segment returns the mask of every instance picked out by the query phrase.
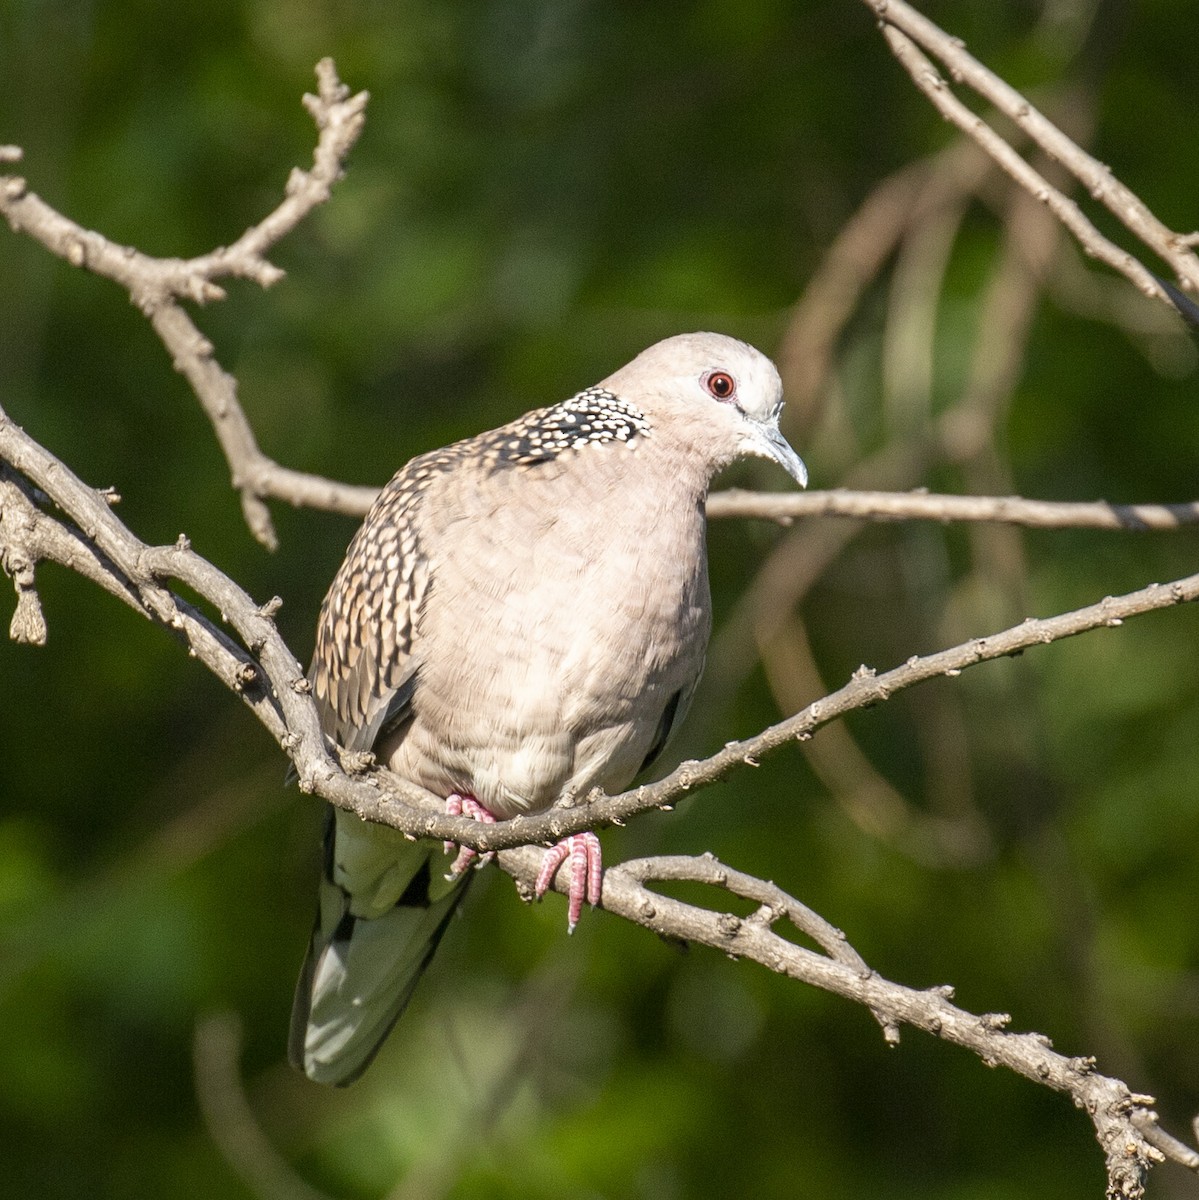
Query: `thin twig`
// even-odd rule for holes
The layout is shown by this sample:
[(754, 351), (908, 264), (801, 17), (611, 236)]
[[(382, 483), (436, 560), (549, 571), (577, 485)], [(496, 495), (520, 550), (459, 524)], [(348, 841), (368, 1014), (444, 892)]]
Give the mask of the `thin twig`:
[(1199, 1173), (1199, 1152), (1184, 1143), (1160, 1128), (1157, 1113), (1140, 1110), (1133, 1113), (1133, 1122), (1148, 1142), (1159, 1150), (1169, 1159), (1176, 1162), (1190, 1170)]

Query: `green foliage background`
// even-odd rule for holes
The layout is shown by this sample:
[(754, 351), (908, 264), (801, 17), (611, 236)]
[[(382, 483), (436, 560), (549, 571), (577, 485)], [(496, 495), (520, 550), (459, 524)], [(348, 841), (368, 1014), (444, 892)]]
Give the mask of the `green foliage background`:
[[(45, 568), (38, 577), (51, 631), (46, 649), (0, 646), (0, 1195), (32, 1198), (301, 1196), (289, 1170), (333, 1197), (1098, 1197), (1104, 1183), (1088, 1121), (1064, 1100), (916, 1033), (889, 1052), (865, 1011), (700, 949), (685, 952), (598, 913), (567, 941), (560, 901), (525, 910), (503, 877), (482, 881), (379, 1062), (357, 1088), (332, 1094), (306, 1083), (282, 1062), (291, 991), (311, 919), (319, 805), (282, 787), (283, 760), (249, 715), (169, 639), (75, 576)], [(886, 51), (866, 7), (848, 0), (714, 0), (646, 5), (592, 0), (81, 2), (0, 0), (0, 141), (22, 144), (30, 186), (81, 223), (153, 253), (191, 255), (230, 241), (276, 203), (290, 165), (307, 162), (314, 136), (298, 97), (327, 53), (350, 85), (372, 91), (366, 130), (333, 201), (276, 250), (290, 277), (269, 293), (239, 285), (198, 319), (231, 371), (264, 448), (286, 465), (378, 484), (411, 455), (575, 392), (660, 336), (700, 327), (735, 333), (773, 352), (827, 245), (881, 178), (951, 137)], [(680, 807), (603, 836), (609, 858), (706, 850), (783, 886), (838, 923), (879, 971), (914, 986), (953, 982), (965, 1007), (1002, 1011), (1158, 1097), (1179, 1131), (1199, 1107), (1199, 612), (1183, 608), (977, 670), (854, 717), (850, 732), (915, 812), (936, 815), (948, 789), (982, 829), (981, 852), (955, 865), (859, 827), (793, 748)], [(260, 599), (282, 596), (282, 632), (301, 656), (353, 522), (277, 507), (281, 550), (268, 556), (247, 535), (214, 438), (150, 330), (117, 290), (5, 232), (0, 237), (0, 403), (88, 481), (120, 490), (122, 518), (146, 541), (191, 540)], [(802, 602), (814, 654), (830, 687), (864, 661), (881, 668), (943, 644), (1194, 570), (1197, 534), (1032, 533), (1014, 537), (1020, 570), (994, 573), (987, 532), (883, 525), (854, 536)], [(1050, 288), (1039, 304), (997, 448), (1015, 492), (1057, 499), (1182, 500), (1195, 496), (1196, 356), (1177, 332), (1143, 339), (1075, 310)], [(1189, 1), (942, 3), (926, 9), (1020, 89), (1088, 98), (1096, 152), (1175, 229), (1199, 225), (1199, 10)], [(886, 270), (841, 338), (836, 387), (851, 450), (793, 413), (791, 430), (821, 487), (896, 435), (878, 399), (892, 272)], [(245, 1095), (279, 1160), (259, 1154), (260, 1181), (251, 1187), (218, 1151), (197, 1106), (191, 1055), (196, 1022), (230, 1009), (243, 1021)], [(957, 234), (938, 303), (930, 418), (959, 395), (999, 241), (996, 205), (974, 204)], [(679, 752), (703, 753), (780, 715), (749, 648), (717, 633), (724, 658)], [(713, 528), (713, 586), (722, 618), (781, 534), (758, 524)], [(944, 462), (913, 483), (966, 491), (964, 473)], [(1194, 1182), (1166, 1167), (1152, 1194), (1198, 1195)], [(765, 466), (738, 482), (783, 486)]]

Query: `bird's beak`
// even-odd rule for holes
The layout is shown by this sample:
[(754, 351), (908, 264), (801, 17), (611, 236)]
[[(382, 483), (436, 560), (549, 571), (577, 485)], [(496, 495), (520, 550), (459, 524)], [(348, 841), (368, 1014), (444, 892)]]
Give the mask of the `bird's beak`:
[(775, 424), (763, 422), (755, 426), (756, 448), (761, 456), (773, 459), (802, 487), (806, 487), (808, 480), (807, 468), (802, 460), (785, 439)]

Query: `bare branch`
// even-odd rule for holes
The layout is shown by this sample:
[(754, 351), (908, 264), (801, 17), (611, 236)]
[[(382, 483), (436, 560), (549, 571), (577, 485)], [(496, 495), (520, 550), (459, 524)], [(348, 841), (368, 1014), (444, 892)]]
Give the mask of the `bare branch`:
[[(120, 245), (65, 218), (29, 189), (24, 178), (9, 175), (0, 179), (0, 210), (14, 231), (31, 236), (58, 257), (116, 282), (127, 289), (133, 302), (145, 310), (172, 298), (200, 303), (222, 299), (226, 293), (212, 281), (224, 277), (247, 278), (267, 287), (280, 280), (284, 273), (264, 258), (265, 252), (329, 196), (332, 184), (342, 175), (342, 163), (361, 132), (368, 95), (364, 92), (353, 96), (338, 79), (331, 59), (318, 64), (319, 97), (305, 96), (305, 103), (320, 131), (312, 171), (294, 170), (288, 182), (286, 199), (262, 221), (249, 229), (232, 245), (192, 259), (155, 258), (131, 246)], [(22, 153), (18, 147), (5, 147), (0, 162), (19, 162)]]
[[(1190, 1167), (1196, 1155), (1189, 1147), (1158, 1129), (1153, 1097), (1133, 1093), (1123, 1081), (1098, 1073), (1093, 1059), (1059, 1054), (1044, 1034), (1009, 1032), (1010, 1016), (998, 1013), (974, 1014), (953, 1005), (951, 986), (915, 989), (883, 979), (870, 969), (839, 931), (777, 887), (728, 868), (707, 854), (699, 858), (668, 857), (633, 860), (611, 868), (605, 874), (602, 908), (668, 937), (706, 945), (731, 957), (750, 959), (770, 970), (868, 1007), (882, 1023), (888, 1043), (897, 1041), (899, 1026), (907, 1024), (974, 1052), (986, 1065), (1003, 1067), (1072, 1098), (1090, 1118), (1106, 1157), (1110, 1197), (1133, 1200), (1143, 1196), (1147, 1170), (1167, 1157)], [(760, 908), (747, 918), (688, 904), (645, 886), (650, 883), (681, 880), (701, 883), (758, 901)], [(501, 852), (499, 865), (516, 879), (522, 894), (529, 895), (540, 864), (540, 853), (529, 849)], [(823, 947), (825, 955), (803, 947), (773, 929), (782, 920)]]
[[(973, 139), (1017, 182), (1048, 207), (1078, 240), (1085, 252), (1123, 274), (1144, 294), (1171, 303), (1168, 296), (1147, 268), (1131, 254), (1121, 249), (1100, 233), (1075, 202), (1053, 185), (1012, 148), (1007, 141), (952, 93), (935, 67), (907, 36), (893, 25), (884, 23), (883, 32), (894, 55), (941, 114)], [(889, 0), (877, 0), (876, 6), (889, 7)], [(1024, 101), (1029, 112), (1036, 112)]]
[[(265, 677), (256, 661), (197, 609), (161, 585), (147, 565), (164, 552), (182, 563), (193, 559), (210, 566), (191, 551), (185, 539), (168, 551), (154, 551), (136, 538), (110, 510), (103, 494), (87, 486), (11, 421), (0, 408), (0, 460), (13, 468), (0, 475), (0, 562), (25, 561), (32, 570), (40, 560), (52, 560), (77, 571), (178, 637), (231, 690), (240, 695), (279, 742), (288, 739), (287, 714), (275, 703)], [(224, 615), (250, 613), (273, 631), (273, 625), (234, 582), (210, 567), (212, 584), (196, 589)], [(65, 523), (45, 514), (28, 485), (22, 485), (12, 472), (19, 472), (32, 482), (71, 519)], [(292, 656), (296, 678), (303, 679), (303, 672)]]
[[(1047, 529), (1094, 529), (1133, 532), (1168, 531), (1199, 524), (1199, 502), (1122, 504), (1105, 501), (1046, 501), (1013, 496), (968, 496), (922, 491), (898, 492), (838, 488), (800, 492), (765, 492), (731, 488), (711, 493), (705, 510), (709, 519), (761, 519), (787, 526), (802, 518), (827, 517), (873, 520), (992, 523)], [(275, 478), (288, 480), (293, 504), (354, 516), (364, 516), (378, 493), (378, 488), (340, 484), (279, 467)]]
[(266, 251), (288, 234), (313, 210), (330, 199), (332, 186), (343, 177), (343, 163), (362, 131), (369, 94), (365, 91), (354, 95), (339, 79), (332, 58), (323, 58), (316, 66), (318, 95), (305, 94), (303, 101), (319, 132), (311, 171), (293, 169), (286, 184), (286, 199), (262, 221), (250, 228), (232, 245), (188, 262), (188, 270), (210, 277), (226, 274), (243, 275), (267, 287), (281, 279), (284, 273), (264, 260)]
[[(279, 281), (284, 273), (265, 258), (265, 252), (329, 196), (332, 186), (342, 175), (342, 164), (361, 132), (368, 93), (351, 94), (338, 78), (332, 60), (324, 59), (317, 65), (318, 95), (303, 98), (320, 132), (311, 171), (292, 170), (284, 202), (230, 246), (193, 259), (154, 258), (130, 246), (119, 245), (61, 215), (28, 188), (24, 177), (0, 175), (0, 211), (14, 231), (26, 234), (69, 263), (118, 282), (151, 323), (173, 359), (174, 367), (187, 378), (211, 423), (227, 460), (249, 529), (269, 549), (278, 544), (265, 500), (270, 497), (335, 511), (357, 513), (368, 507), (376, 489), (359, 488), (280, 467), (261, 451), (238, 400), (236, 380), (216, 362), (213, 348), (178, 302), (188, 300), (201, 304), (224, 298), (225, 292), (214, 280), (229, 276), (250, 279), (265, 287)], [(2, 147), (0, 163), (20, 161), (19, 147)]]
[(1159, 1127), (1157, 1113), (1141, 1110), (1133, 1113), (1133, 1122), (1148, 1142), (1157, 1149), (1167, 1158), (1180, 1164), (1188, 1169), (1199, 1173), (1199, 1153)]
[[(894, 786), (874, 766), (844, 721), (825, 725), (818, 735), (799, 743), (803, 756), (826, 791), (861, 831), (925, 867), (963, 869), (974, 868), (994, 855), (994, 840), (985, 820), (972, 804), (956, 805), (948, 812), (916, 803)], [(793, 712), (826, 689), (811, 650), (804, 622), (793, 612), (783, 623), (772, 623), (770, 639), (755, 639), (761, 666), (776, 702), (783, 712)], [(951, 736), (940, 739), (955, 746), (957, 739)]]
[(1038, 144), (1053, 159), (1061, 163), (1140, 240), (1171, 266), (1186, 289), (1199, 292), (1199, 260), (1192, 251), (1196, 236), (1174, 232), (1162, 223), (1136, 194), (1114, 177), (1110, 168), (1087, 153), (1042, 114), (1025, 97), (971, 56), (960, 39), (951, 36), (902, 0), (864, 0), (879, 19), (892, 50), (940, 111), (977, 141), (1006, 170), (1040, 200), (1045, 201), (1078, 238), (1084, 249), (1126, 275), (1141, 291), (1171, 303), (1151, 275), (1135, 258), (1119, 250), (1101, 236), (1074, 205), (1028, 166), (990, 127), (953, 97), (931, 63), (912, 44), (917, 43), (943, 63), (957, 82), (964, 83), (993, 105)]
[(1172, 504), (1114, 504), (1106, 501), (1066, 502), (1031, 500), (1015, 496), (995, 497), (935, 494), (922, 491), (904, 492), (858, 491), (843, 489), (797, 493), (765, 493), (730, 489), (710, 496), (707, 511), (709, 518), (758, 518), (788, 524), (799, 518), (828, 517), (897, 521), (988, 522), (1046, 529), (1081, 528), (1132, 531), (1172, 530), (1199, 523), (1199, 502)]

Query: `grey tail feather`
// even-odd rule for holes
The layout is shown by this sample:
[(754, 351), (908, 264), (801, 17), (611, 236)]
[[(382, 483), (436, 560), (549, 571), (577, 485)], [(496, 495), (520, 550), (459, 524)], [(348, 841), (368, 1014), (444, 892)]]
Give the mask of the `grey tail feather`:
[(427, 857), (396, 905), (376, 918), (356, 918), (350, 911), (350, 896), (332, 879), (331, 854), (327, 852), (316, 924), (295, 993), (288, 1046), (289, 1061), (314, 1081), (339, 1086), (350, 1085), (366, 1070), (410, 1000), (467, 888), (469, 877), (435, 898), (430, 895), (431, 871)]

